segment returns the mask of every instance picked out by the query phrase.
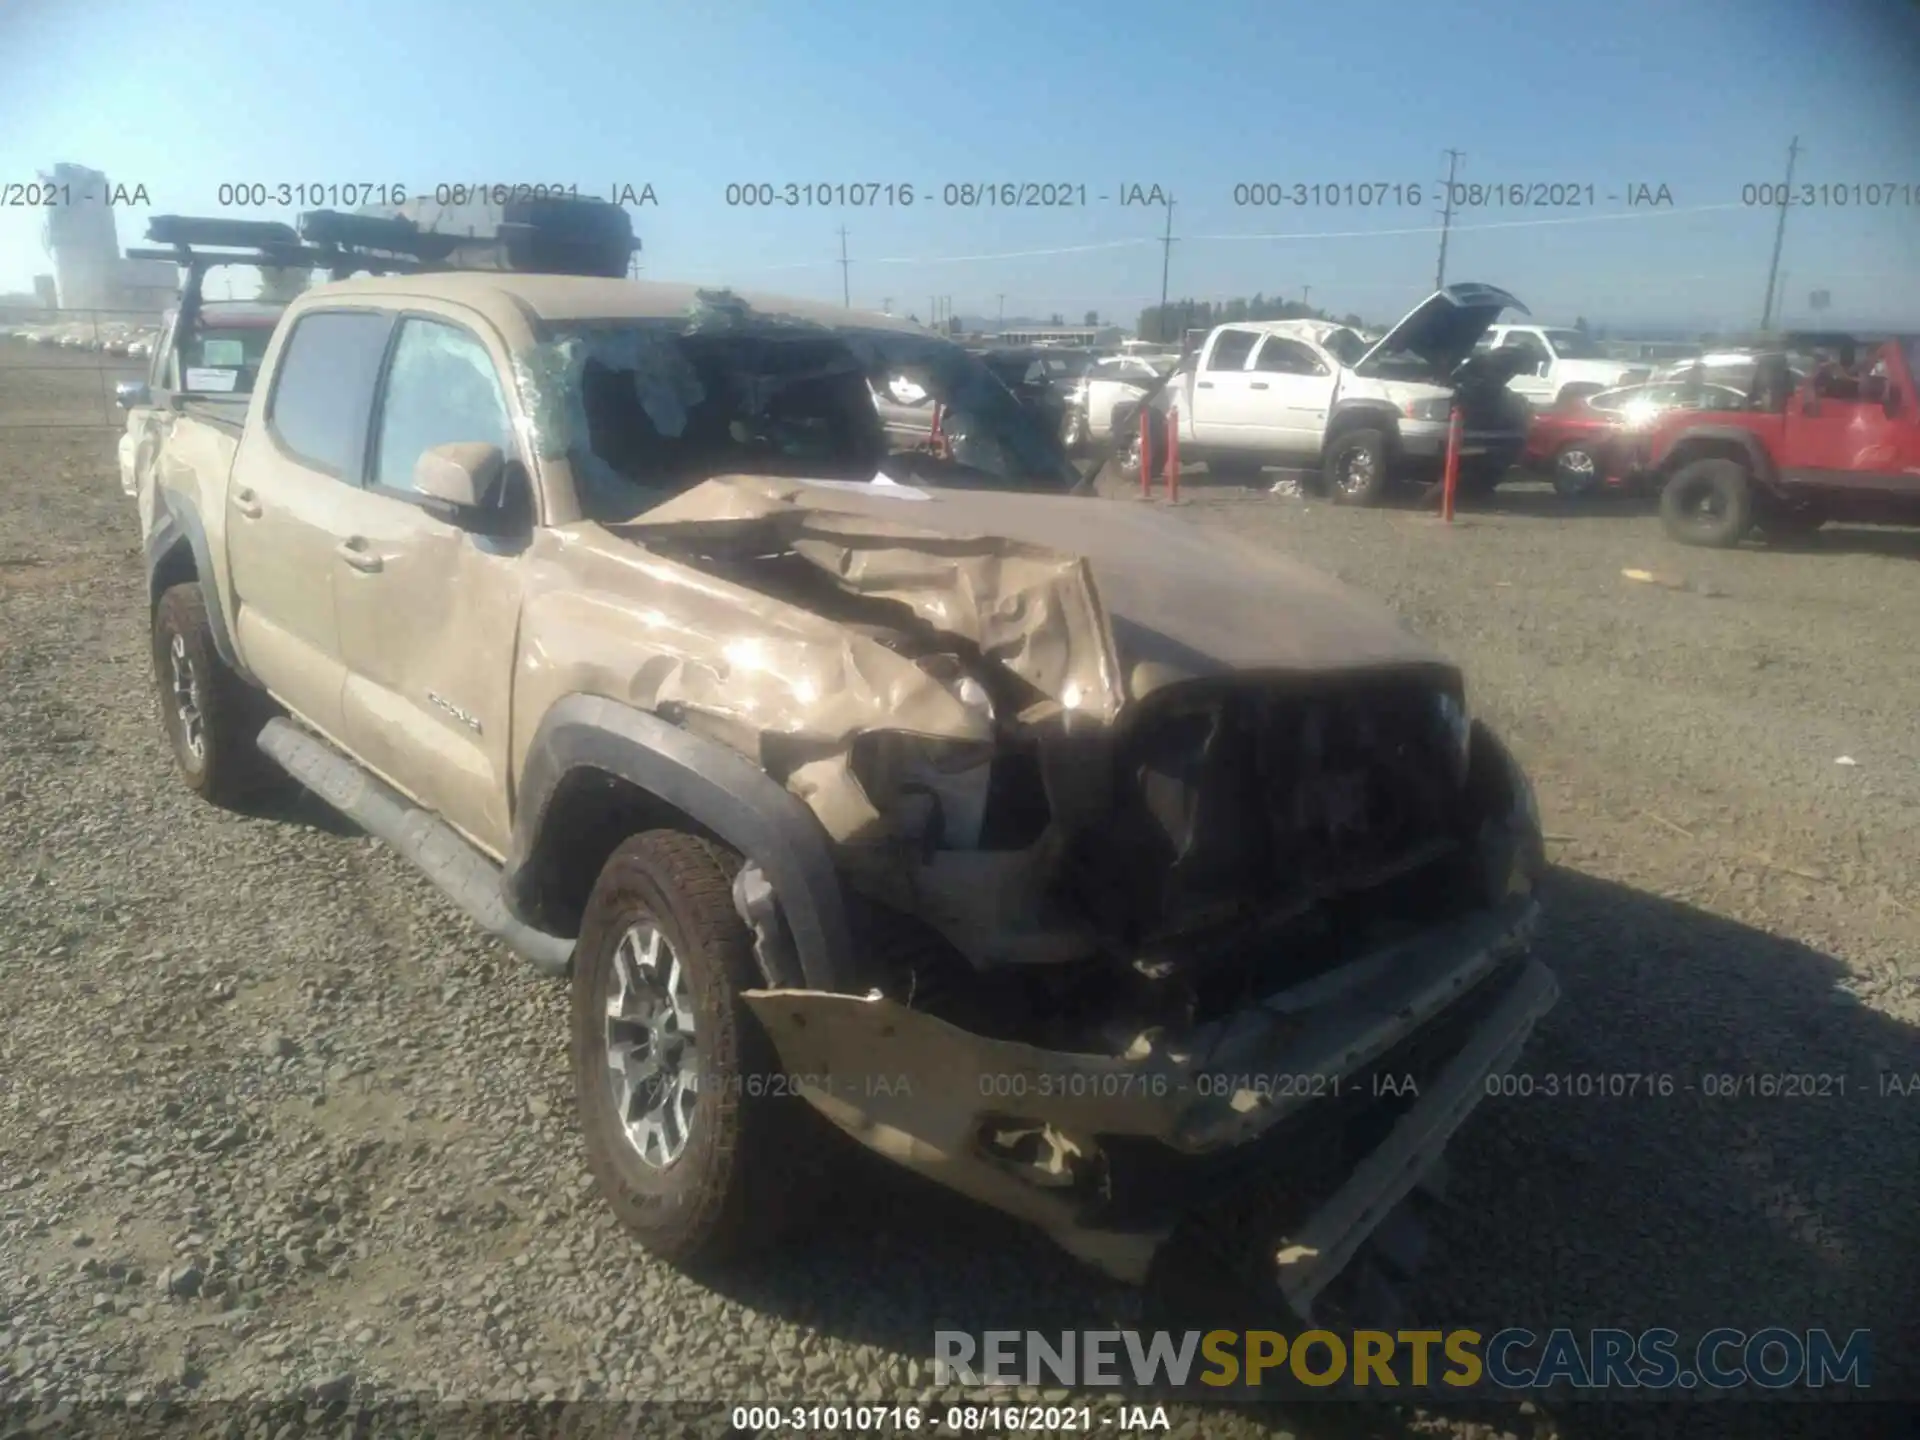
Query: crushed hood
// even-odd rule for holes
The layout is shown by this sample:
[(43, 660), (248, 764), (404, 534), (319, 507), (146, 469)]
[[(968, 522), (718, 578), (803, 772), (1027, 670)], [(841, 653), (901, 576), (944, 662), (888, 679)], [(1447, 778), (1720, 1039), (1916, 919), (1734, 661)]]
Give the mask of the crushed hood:
[(800, 481), (729, 475), (693, 487), (615, 531), (663, 555), (689, 561), (798, 555), (849, 594), (903, 605), (934, 631), (963, 638), (1068, 710), (1114, 719), (1127, 704), (1169, 684), (1247, 673), (1290, 675), (1416, 667), (1451, 668), (1386, 609), (1306, 566), (1154, 508), (1078, 497)]
[(1372, 374), (1379, 358), (1403, 351), (1417, 354), (1427, 361), (1437, 375), (1449, 375), (1468, 358), (1477, 343), (1505, 309), (1513, 309), (1524, 315), (1531, 313), (1514, 295), (1489, 285), (1464, 282), (1437, 290), (1400, 320), (1352, 368), (1360, 375)]

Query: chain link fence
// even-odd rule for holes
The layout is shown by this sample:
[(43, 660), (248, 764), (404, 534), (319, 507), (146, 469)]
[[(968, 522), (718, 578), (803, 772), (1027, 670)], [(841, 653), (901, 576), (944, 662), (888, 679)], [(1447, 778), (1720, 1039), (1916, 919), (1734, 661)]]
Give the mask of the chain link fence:
[(121, 428), (122, 414), (115, 402), (115, 388), (120, 382), (145, 379), (162, 318), (151, 310), (0, 307), (0, 430)]

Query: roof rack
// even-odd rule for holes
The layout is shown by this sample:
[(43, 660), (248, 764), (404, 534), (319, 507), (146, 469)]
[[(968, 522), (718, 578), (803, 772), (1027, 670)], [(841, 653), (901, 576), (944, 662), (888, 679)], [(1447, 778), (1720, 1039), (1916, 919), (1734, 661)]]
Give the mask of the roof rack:
[(608, 202), (567, 196), (509, 199), (492, 235), (470, 236), (421, 229), (412, 218), (319, 210), (302, 213), (297, 224), (170, 215), (152, 217), (147, 237), (154, 247), (128, 250), (129, 258), (173, 261), (194, 270), (227, 263), (327, 271), (336, 280), (359, 272), (388, 273), (457, 270), (623, 277), (639, 245), (626, 209)]

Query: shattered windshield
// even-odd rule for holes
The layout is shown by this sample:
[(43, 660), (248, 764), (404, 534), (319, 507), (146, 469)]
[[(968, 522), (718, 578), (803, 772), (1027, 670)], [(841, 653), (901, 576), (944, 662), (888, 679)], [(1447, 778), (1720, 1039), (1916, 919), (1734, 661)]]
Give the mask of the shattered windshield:
[(947, 341), (900, 332), (770, 322), (705, 325), (652, 320), (574, 323), (557, 328), (515, 364), (541, 455), (570, 458), (587, 515), (606, 522), (622, 522), (709, 478), (727, 473), (1066, 492), (1079, 478), (1053, 435), (1040, 428), (981, 362)]

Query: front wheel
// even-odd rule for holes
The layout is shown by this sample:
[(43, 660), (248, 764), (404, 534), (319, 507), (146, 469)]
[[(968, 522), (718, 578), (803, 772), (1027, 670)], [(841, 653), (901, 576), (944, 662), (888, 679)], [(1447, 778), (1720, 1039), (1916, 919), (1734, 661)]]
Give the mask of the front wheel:
[(1091, 435), (1087, 414), (1078, 408), (1068, 410), (1061, 427), (1063, 445), (1069, 453), (1075, 453), (1085, 448), (1090, 441)]
[(600, 872), (583, 915), (572, 975), (572, 1044), (577, 1101), (590, 1170), (617, 1217), (649, 1250), (682, 1266), (722, 1260), (761, 1244), (777, 1232), (807, 1172), (796, 1147), (817, 1133), (775, 1059), (772, 1045), (739, 997), (761, 983), (750, 932), (733, 906), (730, 881), (739, 857), (702, 838), (670, 829), (635, 834), (617, 847)]
[(1670, 537), (1684, 544), (1724, 549), (1738, 544), (1753, 524), (1753, 499), (1747, 472), (1739, 462), (1723, 458), (1706, 458), (1683, 465), (1669, 479), (1661, 492), (1660, 509), (1662, 523)]
[(1356, 506), (1376, 504), (1383, 497), (1389, 484), (1387, 435), (1376, 429), (1362, 428), (1347, 431), (1332, 442), (1323, 461), (1323, 478), (1326, 491), (1333, 503)]

